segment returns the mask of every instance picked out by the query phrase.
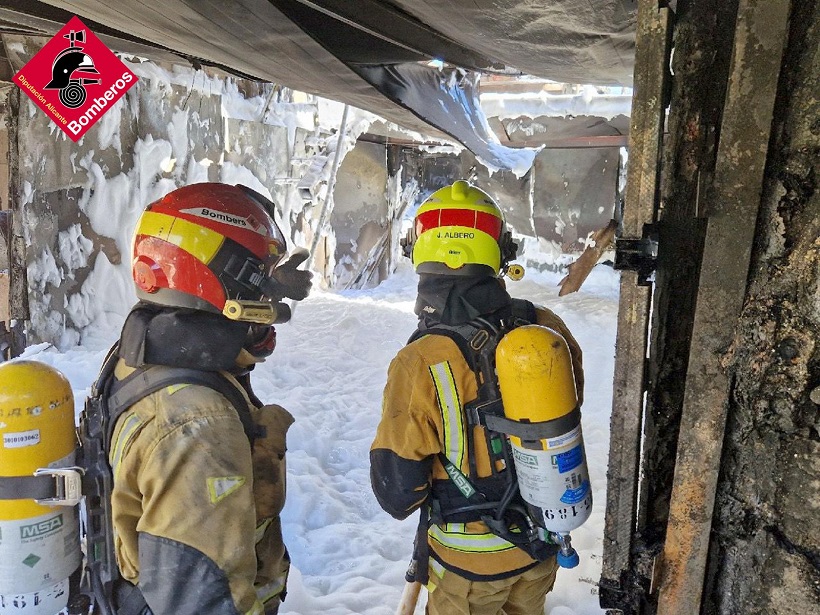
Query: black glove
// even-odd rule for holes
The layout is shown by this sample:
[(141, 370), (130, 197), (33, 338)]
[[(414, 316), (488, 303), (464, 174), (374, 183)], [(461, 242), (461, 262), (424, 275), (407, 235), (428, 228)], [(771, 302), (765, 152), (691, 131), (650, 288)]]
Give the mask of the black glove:
[(304, 249), (299, 249), (284, 262), (273, 270), (271, 276), (276, 283), (279, 296), (297, 300), (304, 300), (308, 295), (312, 284), (311, 279), (313, 275), (312, 271), (298, 270), (297, 267), (305, 261), (306, 261), (309, 255), (308, 251)]

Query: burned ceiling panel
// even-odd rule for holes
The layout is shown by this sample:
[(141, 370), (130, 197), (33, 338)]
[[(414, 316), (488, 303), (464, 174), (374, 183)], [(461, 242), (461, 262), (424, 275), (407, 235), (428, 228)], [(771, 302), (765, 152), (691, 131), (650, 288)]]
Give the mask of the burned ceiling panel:
[(637, 3), (633, 0), (601, 0), (594, 2), (582, 0), (450, 0), (443, 2), (436, 0), (395, 0), (395, 4), (445, 36), (498, 63), (531, 75), (566, 83), (631, 86)]
[[(8, 0), (0, 10), (0, 32), (50, 37), (75, 13), (113, 50), (155, 59), (183, 58), (194, 64), (210, 65), (237, 75), (275, 83), (366, 109), (407, 129), (438, 138), (449, 135), (485, 159), (492, 161), (494, 152), (481, 149), (487, 138), (465, 139), (465, 133), (487, 124), (469, 105), (447, 111), (445, 121), (429, 113), (430, 106), (447, 97), (450, 74), (426, 63), (435, 59), (457, 67), (487, 72), (524, 73), (558, 81), (630, 85), (634, 40), (634, 3), (628, 0), (603, 0), (594, 4), (583, 0), (556, 0), (534, 3), (530, 0), (450, 0), (438, 3), (419, 0), (363, 0), (355, 3), (339, 0), (68, 0)], [(414, 79), (410, 86), (420, 90), (406, 94), (407, 80), (402, 80), (403, 97), (384, 84), (388, 81), (372, 76), (407, 72), (406, 67), (430, 71), (430, 79)]]

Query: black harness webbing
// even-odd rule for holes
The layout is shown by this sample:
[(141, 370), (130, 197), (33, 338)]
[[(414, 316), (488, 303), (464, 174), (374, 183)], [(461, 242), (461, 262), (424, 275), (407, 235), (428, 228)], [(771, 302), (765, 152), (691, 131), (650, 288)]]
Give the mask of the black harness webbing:
[(504, 417), (493, 415), (484, 416), (483, 424), (490, 430), (520, 438), (523, 442), (537, 441), (556, 437), (565, 434), (580, 423), (580, 409), (577, 407), (567, 414), (559, 418), (544, 422), (526, 423), (511, 420)]
[[(419, 328), (408, 340), (408, 344), (428, 334), (446, 336), (454, 342), (476, 377), (478, 392), (476, 399), (463, 405), (468, 424), (467, 439), (470, 476), (477, 475), (472, 426), (484, 426), (492, 473), (491, 477), (470, 480), (440, 452), (439, 458), (450, 480), (434, 483), (431, 503), (422, 507), (414, 547), (414, 578), (425, 585), (428, 580), (427, 562), (430, 554), (427, 533), (430, 523), (483, 521), (494, 534), (523, 549), (534, 559), (542, 561), (553, 554), (557, 548), (540, 540), (523, 503), (515, 501), (519, 491), (506, 436), (511, 435), (526, 441), (535, 441), (559, 435), (569, 430), (566, 426), (577, 424), (579, 409), (556, 421), (526, 424), (505, 418), (494, 369), (494, 352), (498, 342), (506, 331), (521, 325), (537, 323), (537, 311), (530, 301), (514, 299), (504, 327), (497, 327), (482, 318), (460, 325), (450, 326), (437, 323)], [(496, 460), (503, 460), (503, 478), (496, 469)], [(442, 506), (443, 498), (451, 503), (461, 501), (453, 507)], [(501, 440), (500, 451), (495, 450), (494, 443)], [(513, 531), (510, 525), (515, 525), (519, 530)]]
[(121, 381), (112, 384), (107, 403), (108, 407), (108, 426), (106, 444), (106, 450), (110, 445), (114, 427), (119, 417), (131, 406), (145, 397), (168, 386), (182, 384), (192, 384), (211, 388), (224, 396), (235, 409), (242, 424), (245, 433), (252, 444), (261, 434), (251, 418), (248, 402), (237, 387), (222, 374), (218, 372), (163, 366), (148, 366), (137, 370)]

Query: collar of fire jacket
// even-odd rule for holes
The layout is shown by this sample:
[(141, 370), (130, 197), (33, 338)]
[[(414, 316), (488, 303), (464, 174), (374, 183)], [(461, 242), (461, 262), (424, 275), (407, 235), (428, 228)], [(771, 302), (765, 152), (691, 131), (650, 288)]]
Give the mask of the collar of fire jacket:
[(230, 320), (221, 315), (195, 310), (171, 308), (140, 302), (129, 313), (121, 333), (119, 354), (130, 367), (137, 367), (147, 364), (194, 368), (207, 371), (232, 370), (246, 338), (249, 324)]
[(432, 274), (420, 274), (415, 312), (421, 320), (439, 322), (446, 325), (457, 325), (467, 323), (478, 317), (493, 314), (511, 305), (511, 298), (500, 280), (494, 277), (455, 276)]

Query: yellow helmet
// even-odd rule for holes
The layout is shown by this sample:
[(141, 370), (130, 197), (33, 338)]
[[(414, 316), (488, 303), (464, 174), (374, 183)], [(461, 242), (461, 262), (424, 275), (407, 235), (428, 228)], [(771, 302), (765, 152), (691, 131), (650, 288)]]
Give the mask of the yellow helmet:
[(517, 247), (506, 228), (502, 211), (496, 203), (487, 193), (460, 179), (452, 184), (436, 191), (420, 205), (408, 238), (403, 244), (417, 272), (456, 275), (498, 275), (516, 255)]

